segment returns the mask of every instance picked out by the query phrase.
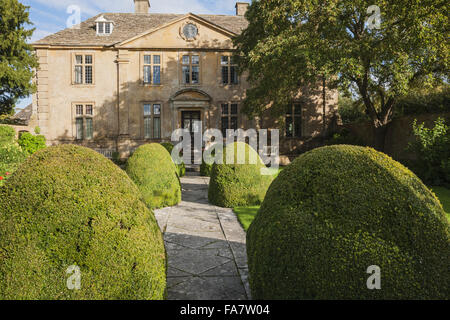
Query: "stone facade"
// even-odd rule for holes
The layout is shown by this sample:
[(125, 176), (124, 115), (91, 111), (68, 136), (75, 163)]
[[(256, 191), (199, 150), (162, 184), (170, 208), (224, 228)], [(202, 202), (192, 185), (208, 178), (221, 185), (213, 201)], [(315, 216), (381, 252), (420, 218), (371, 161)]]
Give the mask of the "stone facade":
[[(237, 3), (237, 16), (185, 15), (168, 15), (144, 13), (147, 8), (145, 0), (136, 0), (136, 14), (105, 14), (97, 16), (72, 29), (67, 29), (36, 42), (34, 46), (40, 64), (35, 81), (38, 89), (34, 96), (32, 109), (42, 133), (46, 136), (49, 144), (74, 143), (96, 149), (110, 156), (112, 152), (119, 151), (121, 158), (126, 158), (134, 148), (144, 143), (169, 141), (173, 130), (184, 126), (183, 120), (186, 115), (198, 115), (205, 128), (222, 128), (223, 104), (237, 104), (239, 110), (248, 86), (245, 74), (239, 77), (237, 84), (223, 84), (221, 59), (232, 56), (233, 52), (232, 38), (248, 25), (243, 15), (247, 7), (242, 3)], [(307, 138), (323, 134), (326, 130), (326, 124), (337, 106), (337, 94), (333, 91), (326, 90), (327, 99), (324, 105), (323, 92), (320, 88), (317, 92), (302, 92), (299, 102), (303, 99), (301, 137), (283, 139), (284, 153), (288, 153)], [(237, 128), (277, 128), (278, 121), (269, 117), (251, 120), (239, 113), (237, 117)], [(146, 132), (145, 105), (160, 106), (160, 133), (150, 135)], [(76, 66), (79, 62), (77, 56), (91, 56), (92, 75), (90, 83), (77, 84)], [(89, 108), (89, 117), (92, 124), (92, 137), (77, 137), (79, 105)], [(184, 83), (183, 60), (187, 56), (198, 56), (198, 83)], [(159, 56), (157, 65), (160, 70), (160, 84), (144, 83), (145, 66), (150, 60), (145, 56)], [(110, 21), (112, 32), (108, 35), (99, 35), (97, 21)], [(185, 32), (187, 25), (197, 31), (191, 34)], [(85, 108), (81, 117), (87, 117)], [(150, 68), (155, 66), (151, 60)]]

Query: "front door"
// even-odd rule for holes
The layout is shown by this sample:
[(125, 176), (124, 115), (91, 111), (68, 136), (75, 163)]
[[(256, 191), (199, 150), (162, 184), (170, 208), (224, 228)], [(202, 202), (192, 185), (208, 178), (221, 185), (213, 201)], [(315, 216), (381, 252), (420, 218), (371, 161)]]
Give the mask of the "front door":
[(198, 158), (199, 154), (201, 158), (201, 150), (195, 150), (194, 137), (194, 133), (198, 132), (201, 128), (202, 127), (197, 124), (201, 121), (201, 112), (199, 111), (182, 111), (182, 129), (188, 129), (190, 133), (191, 137), (191, 159), (193, 163), (194, 159), (194, 158)]
[(201, 121), (201, 115), (200, 111), (182, 111), (182, 128), (184, 129), (188, 129), (191, 134), (192, 138), (194, 134), (198, 129), (196, 126), (195, 121)]

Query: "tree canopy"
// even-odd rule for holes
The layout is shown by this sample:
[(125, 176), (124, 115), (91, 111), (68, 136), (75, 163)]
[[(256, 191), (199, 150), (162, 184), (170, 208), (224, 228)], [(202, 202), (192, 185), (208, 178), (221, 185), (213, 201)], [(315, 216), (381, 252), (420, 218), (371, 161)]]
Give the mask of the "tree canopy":
[(32, 35), (35, 29), (26, 29), (25, 26), (32, 24), (29, 18), (28, 7), (23, 5), (17, 0), (0, 0), (0, 114), (11, 114), (14, 110), (15, 104), (18, 99), (26, 97), (33, 92), (34, 86), (31, 81), (34, 74), (34, 70), (38, 65), (36, 57), (32, 52), (32, 46), (26, 42)]
[(243, 111), (250, 116), (259, 115), (270, 102), (273, 113), (283, 115), (286, 106), (302, 86), (316, 84), (324, 77), (329, 87), (340, 87), (356, 95), (362, 100), (379, 138), (378, 148), (383, 150), (386, 125), (391, 119), (396, 99), (416, 86), (433, 86), (438, 79), (448, 76), (448, 41), (446, 37), (448, 26), (448, 2), (444, 0), (422, 0), (376, 1), (381, 12), (378, 20), (375, 9), (367, 10), (373, 5), (373, 1), (363, 0), (337, 0), (327, 1), (305, 0), (254, 0), (246, 15), (250, 26), (234, 40), (238, 51), (237, 57), (241, 72), (247, 72), (253, 88), (248, 91)]

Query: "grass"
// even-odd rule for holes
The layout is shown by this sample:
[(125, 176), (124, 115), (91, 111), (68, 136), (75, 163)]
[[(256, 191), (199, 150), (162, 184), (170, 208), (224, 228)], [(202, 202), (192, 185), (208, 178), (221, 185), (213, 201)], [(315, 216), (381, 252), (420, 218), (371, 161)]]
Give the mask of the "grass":
[(432, 190), (436, 195), (439, 199), (447, 215), (448, 220), (450, 221), (450, 189), (449, 189), (442, 187), (432, 187)]
[[(254, 219), (260, 207), (258, 206), (251, 206), (249, 207), (238, 207), (234, 208), (234, 212), (235, 212), (237, 216), (239, 221), (243, 227), (246, 232)], [(439, 199), (443, 206), (445, 211), (447, 214), (447, 218), (450, 223), (450, 189), (442, 187), (432, 187), (433, 191)]]
[(234, 212), (235, 212), (237, 216), (239, 221), (243, 227), (246, 232), (253, 221), (260, 207), (258, 206), (251, 206), (249, 207), (238, 207), (234, 208)]
[[(233, 209), (233, 210), (237, 216), (240, 223), (243, 227), (246, 232), (251, 224), (255, 218), (260, 206), (250, 206), (248, 207), (237, 207)], [(277, 168), (279, 169), (268, 168), (269, 172), (271, 172), (274, 176), (274, 180), (284, 168), (284, 167)]]

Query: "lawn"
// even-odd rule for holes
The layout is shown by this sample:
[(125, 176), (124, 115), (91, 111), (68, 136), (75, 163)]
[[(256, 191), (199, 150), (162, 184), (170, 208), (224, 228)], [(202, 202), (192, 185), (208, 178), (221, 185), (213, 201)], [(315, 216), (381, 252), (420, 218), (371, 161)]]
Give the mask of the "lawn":
[(234, 208), (234, 212), (235, 212), (237, 216), (239, 221), (243, 227), (246, 232), (254, 219), (260, 207), (258, 206), (251, 206), (249, 207), (238, 207)]
[[(243, 227), (246, 232), (254, 219), (259, 209), (259, 206), (252, 206), (250, 207), (238, 207), (234, 208), (234, 212), (235, 212), (237, 216), (239, 221)], [(448, 220), (450, 221), (450, 190), (442, 187), (433, 187), (432, 189), (433, 191), (439, 199), (443, 206), (445, 211), (446, 211)]]

